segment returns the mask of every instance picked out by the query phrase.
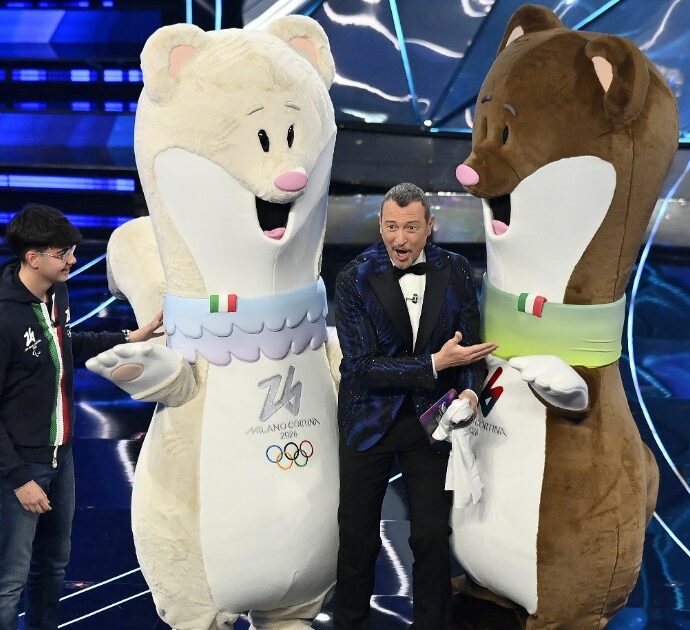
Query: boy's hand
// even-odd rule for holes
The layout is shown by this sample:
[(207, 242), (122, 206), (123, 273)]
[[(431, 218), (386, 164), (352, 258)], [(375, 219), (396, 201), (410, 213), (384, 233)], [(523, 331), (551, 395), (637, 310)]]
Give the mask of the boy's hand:
[(163, 313), (161, 310), (152, 321), (138, 329), (130, 333), (129, 340), (131, 342), (147, 341), (153, 338), (162, 336), (165, 332), (157, 332), (155, 331), (163, 325)]
[(50, 502), (47, 496), (41, 487), (36, 482), (32, 480), (22, 486), (14, 491), (18, 499), (26, 511), (41, 514), (51, 510)]

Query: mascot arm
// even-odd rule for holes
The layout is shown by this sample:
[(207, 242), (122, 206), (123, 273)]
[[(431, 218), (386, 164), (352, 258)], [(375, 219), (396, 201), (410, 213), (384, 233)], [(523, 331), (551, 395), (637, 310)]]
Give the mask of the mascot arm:
[[(163, 346), (163, 337), (145, 342), (121, 344), (88, 360), (85, 367), (114, 383), (137, 400), (162, 403), (168, 406), (179, 406), (192, 399), (199, 390), (199, 378), (196, 366), (192, 366), (176, 352)], [(139, 323), (150, 321), (162, 308), (165, 289), (165, 279), (151, 222), (149, 217), (142, 217), (128, 222), (114, 231), (109, 241), (107, 251), (107, 268), (109, 289), (117, 298), (129, 300)]]
[(86, 362), (86, 367), (91, 371), (109, 380), (126, 392), (136, 400), (161, 403), (173, 407), (180, 406), (195, 397), (199, 389), (199, 379), (198, 370), (184, 359), (179, 353), (166, 347), (148, 342), (138, 342), (119, 345), (96, 356)]
[(152, 389), (132, 396), (134, 399), (146, 402), (154, 402), (163, 404), (169, 407), (178, 407), (192, 400), (197, 394), (199, 390), (200, 379), (197, 364), (191, 364), (183, 359), (178, 364), (179, 368), (172, 377)]
[(339, 369), (342, 358), (342, 354), (336, 328), (329, 325), (327, 331), (326, 352), (329, 364), (330, 373), (336, 388), (337, 389), (340, 383), (340, 373)]
[(591, 369), (571, 366), (558, 357), (550, 355), (529, 356), (515, 357), (509, 360), (510, 365), (519, 372), (522, 379), (527, 382), (532, 392), (544, 406), (560, 415), (575, 421), (582, 421), (589, 413), (593, 404), (593, 394), (596, 390), (595, 385), (594, 373)]
[(149, 217), (142, 217), (127, 222), (114, 231), (109, 240), (107, 250), (107, 271), (109, 290), (116, 298), (129, 300), (139, 325), (147, 323), (157, 315), (162, 309), (165, 290), (165, 279), (151, 222)]

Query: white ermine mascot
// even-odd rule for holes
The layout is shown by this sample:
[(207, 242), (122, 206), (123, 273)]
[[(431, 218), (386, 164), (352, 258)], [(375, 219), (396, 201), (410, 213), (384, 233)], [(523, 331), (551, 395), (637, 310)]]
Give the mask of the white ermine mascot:
[(336, 579), (338, 482), (336, 394), (326, 353), (326, 294), (319, 274), (326, 219), (327, 195), (336, 130), (328, 90), (335, 73), (326, 33), (310, 18), (291, 16), (275, 20), (265, 31), (227, 30), (206, 33), (191, 24), (160, 28), (147, 42), (142, 54), (144, 85), (136, 116), (135, 153), (150, 217), (130, 222), (114, 233), (108, 248), (110, 289), (130, 299), (139, 322), (163, 307), (166, 345), (135, 343), (122, 345), (89, 361), (88, 368), (108, 378), (138, 400), (158, 403), (136, 468), (132, 508), (132, 524), (138, 558), (161, 618), (178, 630), (230, 628), (240, 612), (248, 611), (253, 628), (309, 628)]

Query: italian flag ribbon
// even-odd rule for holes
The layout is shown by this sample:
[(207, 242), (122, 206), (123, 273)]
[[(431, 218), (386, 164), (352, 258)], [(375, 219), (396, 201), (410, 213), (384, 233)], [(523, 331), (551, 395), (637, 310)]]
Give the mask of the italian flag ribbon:
[(47, 347), (49, 355), (53, 364), (55, 381), (54, 404), (51, 416), (50, 441), (52, 447), (64, 444), (68, 441), (71, 428), (71, 420), (69, 414), (69, 405), (65, 379), (65, 372), (63, 364), (63, 340), (64, 326), (52, 323), (58, 321), (57, 305), (53, 302), (53, 317), (51, 318), (45, 304), (32, 304), (32, 306), (47, 342)]
[(212, 294), (209, 298), (209, 307), (211, 313), (218, 313), (237, 312), (237, 294)]
[(537, 317), (542, 317), (543, 308), (548, 299), (543, 296), (527, 293), (521, 293), (518, 298), (517, 303), (517, 311), (527, 313)]

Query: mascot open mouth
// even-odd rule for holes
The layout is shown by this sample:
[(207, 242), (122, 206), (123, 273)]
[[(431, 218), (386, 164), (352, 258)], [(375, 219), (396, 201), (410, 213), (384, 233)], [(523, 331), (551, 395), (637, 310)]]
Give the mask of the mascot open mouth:
[(279, 204), (267, 201), (259, 197), (255, 197), (255, 203), (259, 225), (266, 236), (279, 241), (284, 235), (290, 211), (292, 207), (292, 203)]
[(508, 229), (510, 225), (511, 211), (511, 203), (510, 194), (492, 198), (487, 200), (492, 213), (492, 220), (491, 222), (494, 233), (499, 236), (505, 233)]

